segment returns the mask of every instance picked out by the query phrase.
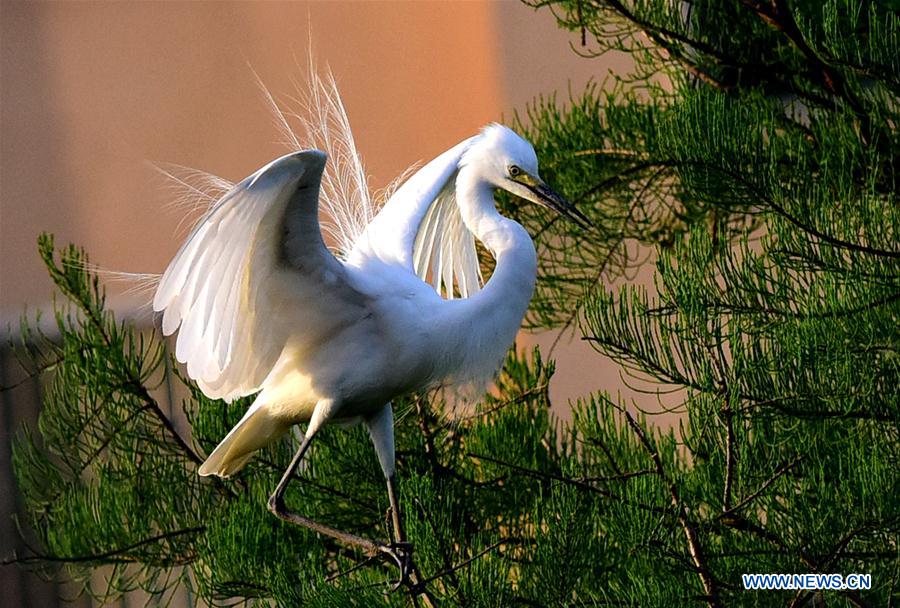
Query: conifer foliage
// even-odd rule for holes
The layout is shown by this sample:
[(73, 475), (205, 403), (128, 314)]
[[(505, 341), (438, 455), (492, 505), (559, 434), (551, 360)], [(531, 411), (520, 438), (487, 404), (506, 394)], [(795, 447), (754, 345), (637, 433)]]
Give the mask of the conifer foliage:
[[(91, 591), (106, 598), (139, 587), (165, 597), (176, 585), (189, 585), (204, 603), (257, 602), (285, 606), (441, 605), (446, 606), (886, 606), (900, 603), (900, 206), (896, 190), (900, 155), (900, 14), (889, 0), (761, 1), (575, 0), (545, 2), (563, 26), (580, 33), (585, 56), (624, 50), (635, 60), (634, 73), (588, 89), (564, 105), (551, 98), (534, 103), (519, 126), (537, 146), (544, 178), (569, 194), (598, 227), (588, 233), (503, 197), (498, 204), (535, 234), (542, 268), (528, 326), (568, 330), (620, 365), (626, 378), (651, 394), (636, 403), (602, 391), (579, 400), (565, 424), (551, 414), (547, 387), (555, 367), (536, 352), (511, 352), (494, 390), (468, 415), (449, 421), (438, 394), (415, 395), (395, 403), (401, 500), (420, 582), (389, 593), (392, 568), (271, 517), (265, 503), (292, 453), (293, 438), (267, 449), (233, 480), (200, 479), (196, 467), (249, 405), (210, 402), (171, 366), (163, 341), (114, 320), (81, 252), (40, 239), (40, 252), (66, 301), (58, 307), (59, 340), (48, 340), (25, 328), (31, 359), (47, 383), (41, 420), (15, 447), (16, 472), (41, 546), (19, 560), (41, 569), (60, 567), (85, 582), (96, 567), (110, 568), (106, 586)], [(310, 453), (303, 480), (291, 485), (286, 500), (316, 518), (371, 537), (386, 538), (386, 497), (376, 459), (363, 429), (326, 428)], [(741, 573), (871, 573), (872, 590), (745, 591)], [(180, 424), (160, 402), (158, 386), (166, 372), (193, 392), (180, 406), (189, 425)], [(663, 392), (682, 418), (678, 429), (659, 430), (640, 411), (656, 407)], [(641, 264), (653, 265), (654, 289), (635, 287), (629, 279)]]

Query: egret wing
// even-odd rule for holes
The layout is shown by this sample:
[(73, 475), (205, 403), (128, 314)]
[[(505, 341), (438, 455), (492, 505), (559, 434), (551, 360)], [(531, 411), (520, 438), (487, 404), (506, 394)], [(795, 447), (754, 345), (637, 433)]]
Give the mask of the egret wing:
[(483, 282), (476, 251), (474, 235), (465, 225), (457, 203), (453, 179), (451, 178), (428, 208), (417, 232), (413, 247), (413, 267), (417, 275), (423, 280), (428, 280), (430, 274), (430, 282), (438, 293), (449, 299), (455, 298), (454, 283), (460, 295), (465, 298), (479, 290)]
[(414, 273), (423, 280), (430, 280), (436, 291), (448, 298), (454, 298), (454, 283), (463, 297), (467, 297), (480, 289), (482, 281), (473, 235), (465, 225), (456, 202), (455, 179), (460, 160), (475, 138), (469, 138), (425, 165), (399, 187), (356, 241), (348, 261), (361, 265), (373, 258), (385, 263), (400, 266)]
[(187, 365), (188, 373), (208, 396), (229, 400), (256, 392), (275, 364), (289, 337), (314, 343), (322, 334), (359, 316), (365, 299), (353, 286), (343, 265), (332, 255), (323, 242), (318, 221), (318, 193), (326, 155), (316, 150), (291, 153), (264, 167), (226, 193), (200, 221), (162, 276), (154, 300), (154, 310), (163, 311), (163, 332), (168, 336), (180, 328), (176, 344), (176, 358)]

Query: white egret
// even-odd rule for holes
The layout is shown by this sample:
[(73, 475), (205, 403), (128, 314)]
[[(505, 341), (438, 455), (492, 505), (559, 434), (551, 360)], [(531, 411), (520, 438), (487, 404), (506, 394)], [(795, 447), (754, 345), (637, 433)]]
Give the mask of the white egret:
[[(510, 129), (495, 123), (432, 160), (403, 183), (376, 215), (366, 208), (369, 199), (358, 179), (362, 174), (336, 89), (326, 100), (331, 120), (340, 126), (343, 151), (335, 160), (349, 164), (325, 174), (327, 155), (315, 149), (296, 151), (271, 162), (230, 189), (203, 216), (165, 271), (154, 296), (153, 309), (163, 312), (163, 331), (167, 336), (179, 329), (175, 354), (206, 395), (227, 401), (256, 393), (252, 406), (200, 467), (200, 475), (232, 476), (262, 447), (284, 435), (294, 424), (308, 423), (302, 443), (268, 503), (276, 516), (395, 560), (406, 578), (410, 547), (403, 534), (394, 482), (395, 466), (391, 400), (400, 395), (441, 384), (459, 384), (494, 375), (517, 333), (533, 292), (537, 269), (535, 248), (525, 228), (496, 211), (493, 194), (498, 188), (563, 214), (585, 227), (589, 220), (540, 179), (534, 147)], [(329, 421), (362, 420), (367, 426), (387, 483), (393, 526), (391, 543), (375, 542), (319, 524), (287, 509), (283, 500), (286, 487), (320, 427)], [(318, 222), (320, 191), (335, 218), (345, 251), (340, 260), (327, 248)], [(495, 258), (495, 270), (483, 288), (473, 239), (478, 238)], [(357, 180), (357, 192), (352, 197), (339, 178), (348, 175)], [(331, 134), (324, 141), (335, 148)], [(334, 200), (342, 196), (361, 200)]]

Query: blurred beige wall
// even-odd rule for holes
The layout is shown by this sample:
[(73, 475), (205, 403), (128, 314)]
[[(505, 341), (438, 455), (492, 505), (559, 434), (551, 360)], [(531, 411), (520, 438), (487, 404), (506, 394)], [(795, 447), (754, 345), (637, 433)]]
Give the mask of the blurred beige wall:
[[(311, 31), (317, 63), (330, 65), (337, 78), (373, 187), (382, 187), (414, 161), (428, 160), (489, 122), (508, 116), (538, 95), (581, 90), (590, 77), (625, 68), (621, 58), (588, 60), (578, 57), (569, 47), (579, 36), (558, 29), (551, 14), (511, 1), (444, 2), (24, 3), (3, 1), (0, 10), (0, 323), (13, 323), (26, 308), (46, 308), (52, 289), (36, 254), (35, 239), (42, 230), (56, 234), (58, 243), (72, 242), (85, 247), (95, 262), (104, 268), (159, 273), (178, 247), (180, 213), (166, 208), (168, 193), (145, 161), (166, 161), (203, 169), (235, 181), (283, 152), (249, 65), (274, 93), (291, 93), (294, 79), (302, 81)], [(590, 349), (577, 346), (556, 350), (562, 372), (555, 392), (565, 398), (601, 386), (607, 372), (578, 365)], [(134, 301), (113, 300), (121, 310)]]

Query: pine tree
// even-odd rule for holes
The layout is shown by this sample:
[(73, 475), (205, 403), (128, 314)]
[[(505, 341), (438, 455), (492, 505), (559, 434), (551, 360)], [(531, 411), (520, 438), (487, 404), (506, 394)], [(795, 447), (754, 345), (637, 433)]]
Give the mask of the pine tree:
[[(900, 15), (892, 2), (573, 0), (548, 3), (562, 25), (582, 34), (585, 56), (624, 50), (635, 59), (635, 72), (562, 103), (552, 99), (535, 102), (519, 125), (537, 147), (544, 178), (569, 194), (598, 227), (588, 234), (507, 197), (498, 204), (535, 234), (542, 268), (528, 326), (568, 330), (616, 361), (635, 384), (652, 389), (645, 404), (600, 391), (574, 403), (572, 422), (561, 423), (549, 410), (548, 385), (555, 367), (536, 352), (511, 352), (494, 391), (458, 421), (443, 416), (440, 394), (415, 395), (396, 403), (400, 494), (422, 584), (388, 593), (391, 568), (271, 517), (264, 504), (293, 451), (291, 439), (269, 448), (234, 480), (200, 480), (195, 467), (244, 412), (246, 401), (230, 406), (208, 400), (171, 366), (164, 341), (115, 320), (81, 252), (42, 237), (39, 250), (67, 303), (58, 307), (59, 340), (48, 340), (25, 325), (29, 359), (48, 384), (40, 424), (15, 446), (15, 468), (41, 547), (18, 560), (46, 570), (61, 566), (84, 582), (96, 567), (112, 568), (107, 588), (91, 590), (105, 598), (139, 587), (164, 596), (176, 585), (189, 585), (204, 602), (256, 601), (286, 606), (452, 605), (779, 606), (890, 606), (900, 595), (900, 219), (896, 175), (900, 159)], [(286, 500), (320, 519), (373, 537), (387, 537), (381, 474), (363, 429), (327, 428), (311, 453), (305, 481), (293, 484)], [(871, 573), (871, 590), (745, 591), (741, 573), (833, 573)], [(177, 424), (161, 403), (157, 387), (167, 374), (192, 392), (179, 406), (189, 426)], [(678, 429), (658, 429), (640, 413), (668, 392), (683, 420)], [(651, 251), (654, 262), (654, 289), (635, 287), (627, 278)]]

